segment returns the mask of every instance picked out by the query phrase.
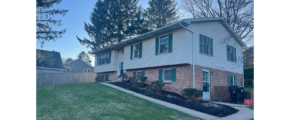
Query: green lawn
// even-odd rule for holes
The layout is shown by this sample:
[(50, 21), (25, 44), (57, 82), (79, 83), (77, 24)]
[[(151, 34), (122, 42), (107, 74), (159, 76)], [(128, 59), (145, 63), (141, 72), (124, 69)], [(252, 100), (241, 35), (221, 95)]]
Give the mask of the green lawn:
[(251, 106), (247, 107), (254, 110), (254, 106)]
[(183, 120), (194, 120), (195, 118), (189, 115), (170, 108), (165, 107), (148, 101), (115, 89), (98, 83), (78, 83), (74, 84), (53, 85), (49, 86), (37, 87), (37, 119), (40, 120), (91, 120), (101, 119), (108, 120), (176, 120), (174, 119)]
[(254, 92), (254, 89), (251, 87), (245, 87), (244, 90), (246, 92)]

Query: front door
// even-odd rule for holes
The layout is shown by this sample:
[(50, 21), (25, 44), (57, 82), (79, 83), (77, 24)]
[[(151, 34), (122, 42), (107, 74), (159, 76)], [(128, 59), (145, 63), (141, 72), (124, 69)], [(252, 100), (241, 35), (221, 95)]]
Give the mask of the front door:
[[(120, 75), (127, 72), (124, 70), (123, 69), (123, 62), (121, 60), (118, 65), (117, 77)], [(118, 78), (118, 80), (121, 80), (121, 78)]]
[(203, 71), (203, 100), (210, 100), (210, 81), (209, 77), (210, 77), (209, 71)]

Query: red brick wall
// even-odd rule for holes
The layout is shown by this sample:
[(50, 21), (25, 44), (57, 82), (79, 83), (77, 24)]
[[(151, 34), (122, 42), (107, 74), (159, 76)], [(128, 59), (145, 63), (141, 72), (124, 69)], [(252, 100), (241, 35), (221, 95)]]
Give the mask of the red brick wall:
[(177, 65), (179, 66), (174, 66), (160, 67), (143, 69), (131, 70), (127, 70), (126, 73), (127, 75), (132, 77), (134, 71), (145, 71), (145, 76), (148, 77), (146, 82), (145, 83), (149, 85), (152, 83), (150, 82), (157, 81), (158, 79), (158, 75), (159, 69), (169, 69), (176, 68), (176, 82), (167, 82), (163, 88), (163, 90), (171, 92), (173, 92), (181, 94), (181, 91), (185, 88), (192, 88), (192, 69), (193, 71), (192, 65)]
[(102, 75), (109, 74), (109, 80), (112, 81), (116, 81), (117, 79), (117, 72), (107, 72), (105, 73), (98, 73), (98, 75), (101, 75), (104, 74)]
[[(237, 76), (237, 82), (238, 86), (242, 86), (243, 84), (242, 78), (242, 74), (230, 72), (212, 68), (195, 65), (195, 88), (199, 90), (202, 90), (202, 81), (203, 73), (202, 75), (203, 69), (209, 70), (210, 72), (210, 99), (213, 101), (221, 101), (228, 102), (230, 101), (230, 97), (228, 87), (227, 76), (228, 74), (232, 76)], [(212, 73), (213, 72), (215, 73)]]

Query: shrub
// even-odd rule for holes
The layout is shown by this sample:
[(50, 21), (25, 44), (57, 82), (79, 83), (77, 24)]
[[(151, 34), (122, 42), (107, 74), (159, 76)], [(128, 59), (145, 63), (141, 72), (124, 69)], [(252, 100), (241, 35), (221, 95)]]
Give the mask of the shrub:
[(159, 94), (162, 94), (163, 90), (162, 89), (165, 84), (161, 81), (155, 81), (153, 82), (152, 82), (150, 86), (147, 87), (147, 91), (148, 90), (151, 92)]
[(132, 86), (139, 87), (143, 87), (145, 82), (147, 79), (147, 77), (140, 76), (142, 77), (136, 76), (138, 77), (133, 77), (130, 82), (132, 85)]
[(189, 88), (182, 90), (182, 96), (188, 100), (189, 101), (195, 101), (197, 98), (202, 97), (203, 93), (203, 91), (195, 89), (196, 88)]
[(128, 81), (127, 80), (128, 77), (126, 73), (122, 73), (124, 74), (121, 74), (117, 77), (120, 78), (121, 78), (122, 82)]
[(104, 75), (100, 74), (101, 75), (97, 75), (97, 77), (95, 79), (96, 82), (104, 82)]

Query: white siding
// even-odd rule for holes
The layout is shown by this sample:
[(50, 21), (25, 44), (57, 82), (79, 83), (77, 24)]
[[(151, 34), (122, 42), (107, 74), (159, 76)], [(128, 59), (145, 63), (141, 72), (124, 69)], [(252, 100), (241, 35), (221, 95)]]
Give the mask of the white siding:
[(98, 65), (97, 64), (97, 60), (98, 56), (97, 58), (98, 55), (95, 56), (95, 63), (94, 72), (98, 72), (96, 73), (103, 72), (116, 71), (116, 67), (117, 65), (116, 61), (118, 61), (115, 59), (118, 59), (118, 55), (117, 50), (112, 50), (111, 53), (111, 62), (110, 64)]
[[(193, 23), (186, 27), (190, 29), (194, 32), (194, 53), (195, 57), (194, 60), (195, 60), (194, 64), (197, 65), (228, 71), (243, 74), (242, 51), (242, 46), (232, 37), (225, 43), (222, 42), (231, 35), (221, 23), (217, 21), (213, 22), (207, 22)], [(211, 38), (213, 38), (213, 57), (204, 55), (199, 53), (199, 34), (202, 34)], [(227, 44), (231, 46), (232, 46), (236, 47), (236, 51), (237, 63), (235, 63), (227, 61), (227, 57), (226, 46)]]
[[(189, 37), (191, 33), (187, 33), (185, 29), (180, 29), (178, 30), (156, 36), (152, 38), (142, 41), (142, 57), (143, 58), (130, 60), (130, 53), (131, 45), (128, 45), (124, 47), (124, 59), (123, 57), (124, 63), (124, 69), (134, 69), (138, 68), (151, 67), (169, 65), (191, 63), (191, 60), (187, 59), (186, 58), (186, 53), (188, 53), (190, 57), (189, 53), (190, 52), (186, 52), (186, 47), (190, 47), (191, 46), (186, 46), (186, 33)], [(158, 37), (165, 35), (171, 33), (173, 33), (173, 48), (172, 53), (163, 54), (155, 55), (155, 38)]]

